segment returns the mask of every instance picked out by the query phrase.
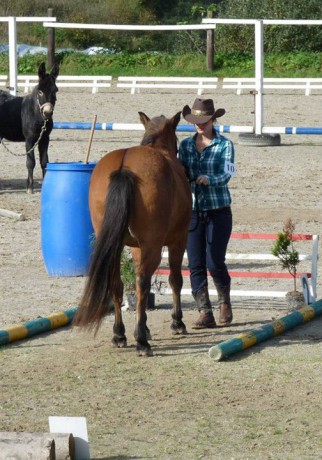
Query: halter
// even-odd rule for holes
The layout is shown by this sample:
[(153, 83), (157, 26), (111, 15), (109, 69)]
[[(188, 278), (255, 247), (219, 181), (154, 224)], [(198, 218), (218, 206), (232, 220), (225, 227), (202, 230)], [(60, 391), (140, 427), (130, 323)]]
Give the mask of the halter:
[(42, 104), (40, 104), (39, 98), (39, 94), (37, 91), (37, 103), (39, 108), (40, 114), (43, 120), (47, 120), (47, 119), (44, 115), (44, 108), (47, 104), (51, 110), (51, 113), (54, 113), (54, 104), (48, 101), (49, 102), (45, 102)]
[(54, 105), (50, 102), (46, 102), (42, 104), (40, 104), (39, 97), (38, 93), (37, 95), (37, 101), (40, 112), (41, 115), (44, 120), (48, 120), (47, 119), (44, 115), (43, 111), (44, 107), (48, 105), (53, 113), (54, 109)]

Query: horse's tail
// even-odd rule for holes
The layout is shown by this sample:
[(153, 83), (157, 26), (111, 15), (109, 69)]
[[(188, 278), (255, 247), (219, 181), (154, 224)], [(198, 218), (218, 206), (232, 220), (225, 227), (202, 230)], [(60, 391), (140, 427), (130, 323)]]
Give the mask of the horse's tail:
[(85, 326), (90, 329), (95, 328), (96, 334), (103, 319), (109, 311), (109, 305), (111, 301), (111, 294), (114, 288), (120, 284), (120, 273), (119, 268), (121, 255), (124, 245), (124, 240), (128, 227), (133, 202), (136, 177), (134, 173), (128, 170), (121, 169), (111, 173), (109, 189), (106, 200), (104, 217), (101, 229), (97, 238), (91, 260), (89, 271), (88, 278), (79, 308), (73, 322), (74, 325)]

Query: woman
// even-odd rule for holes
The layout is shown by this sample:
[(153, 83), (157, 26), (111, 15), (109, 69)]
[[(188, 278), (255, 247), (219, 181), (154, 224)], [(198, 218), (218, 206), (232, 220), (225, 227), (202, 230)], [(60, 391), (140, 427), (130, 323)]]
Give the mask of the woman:
[(225, 114), (225, 109), (221, 108), (215, 110), (213, 100), (196, 98), (191, 109), (187, 104), (183, 109), (182, 113), (185, 120), (195, 125), (197, 133), (183, 140), (179, 147), (179, 158), (186, 170), (191, 186), (193, 201), (193, 209), (188, 238), (187, 247), (192, 293), (200, 313), (199, 319), (194, 323), (193, 328), (199, 329), (216, 327), (216, 323), (209, 298), (207, 272), (207, 268), (213, 279), (218, 294), (219, 312), (218, 322), (223, 325), (227, 325), (231, 323), (233, 317), (230, 298), (230, 290), (231, 280), (225, 262), (226, 252), (232, 229), (231, 196), (228, 187), (228, 183), (235, 170), (234, 165), (234, 145), (230, 140), (216, 132), (214, 125), (217, 119)]

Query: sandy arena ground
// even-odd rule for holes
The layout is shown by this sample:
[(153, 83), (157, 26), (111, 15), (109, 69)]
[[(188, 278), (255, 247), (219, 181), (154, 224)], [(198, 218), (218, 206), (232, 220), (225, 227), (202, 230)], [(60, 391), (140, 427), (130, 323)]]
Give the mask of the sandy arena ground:
[[(153, 338), (154, 358), (148, 359), (136, 358), (134, 337), (134, 314), (131, 310), (124, 314), (129, 347), (123, 351), (111, 347), (113, 317), (108, 317), (96, 338), (71, 328), (66, 328), (0, 348), (0, 431), (48, 432), (48, 416), (85, 416), (87, 420), (92, 458), (111, 459), (283, 459), (322, 459), (321, 383), (322, 322), (320, 318), (220, 363), (213, 362), (208, 355), (208, 348), (241, 332), (269, 322), (289, 312), (284, 299), (234, 297), (234, 322), (230, 327), (207, 331), (192, 331), (191, 325), (196, 316), (191, 297), (183, 297), (184, 319), (190, 335), (178, 338), (170, 334), (170, 297), (156, 295), (156, 310), (148, 311), (148, 322)], [(296, 225), (296, 233), (322, 234), (322, 136), (282, 135), (282, 146), (262, 147), (238, 145), (238, 134), (230, 134), (236, 149), (237, 176), (231, 180), (235, 232), (274, 233), (281, 230), (286, 219), (291, 217)], [(40, 239), (40, 202), (41, 172), (38, 162), (35, 170), (36, 192), (31, 196), (25, 193), (26, 170), (24, 157), (11, 155), (0, 146), (2, 159), (0, 182), (0, 208), (22, 213), (26, 219), (21, 221), (0, 216), (0, 329), (77, 306), (86, 278), (48, 277), (43, 263)], [(191, 105), (196, 96), (194, 92), (143, 92), (134, 95), (113, 89), (93, 95), (88, 91), (69, 93), (66, 89), (59, 91), (54, 121), (91, 122), (95, 113), (99, 122), (139, 123), (137, 111), (143, 111), (150, 117), (161, 114), (171, 117), (187, 103)], [(264, 121), (266, 126), (321, 126), (322, 95), (283, 94), (277, 92), (265, 95)], [(51, 136), (49, 155), (51, 162), (85, 161), (90, 132), (78, 130), (54, 130)], [(253, 96), (215, 92), (216, 107), (224, 107), (227, 112), (220, 123), (230, 125), (252, 125)], [(116, 148), (138, 145), (143, 132), (95, 131), (89, 161), (97, 161), (107, 152)], [(233, 278), (233, 289), (291, 290), (291, 281), (275, 280), (265, 281)], [(270, 252), (271, 243), (257, 242), (253, 252)], [(233, 241), (228, 252), (247, 251), (243, 242)], [(24, 144), (6, 144), (17, 154), (24, 154)], [(269, 262), (261, 263), (260, 270), (276, 270)], [(318, 274), (317, 297), (321, 299), (322, 283)], [(179, 133), (179, 141), (188, 134)], [(311, 250), (308, 244), (300, 250)], [(321, 274), (321, 261), (317, 270)]]

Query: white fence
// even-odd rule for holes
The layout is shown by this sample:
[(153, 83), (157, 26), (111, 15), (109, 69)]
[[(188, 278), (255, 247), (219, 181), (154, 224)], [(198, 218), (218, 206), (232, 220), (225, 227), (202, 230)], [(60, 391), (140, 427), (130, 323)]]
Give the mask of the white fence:
[[(110, 88), (111, 86), (112, 76), (58, 76), (56, 81), (58, 88), (66, 87), (69, 88), (91, 88), (93, 94), (98, 92), (99, 88)], [(26, 93), (30, 91), (38, 82), (38, 76), (17, 76), (18, 83), (18, 87), (24, 87), (24, 92)]]
[[(263, 90), (264, 56), (264, 25), (267, 24), (321, 26), (322, 20), (275, 20), (241, 19), (225, 19), (211, 18), (203, 19), (202, 24), (168, 25), (127, 25), (105, 24), (64, 23), (55, 23), (56, 18), (49, 18), (43, 22), (43, 26), (52, 29), (56, 28), (79, 29), (114, 30), (150, 31), (161, 30), (165, 31), (184, 30), (214, 30), (217, 24), (230, 24), (253, 25), (254, 29), (255, 59), (255, 78), (256, 82), (255, 101), (255, 135), (262, 134), (262, 130), (264, 123)], [(9, 46), (10, 90), (11, 94), (16, 94), (17, 82), (17, 65), (16, 46), (17, 42), (16, 31), (16, 21), (19, 18), (11, 17), (4, 18), (2, 17), (0, 21), (7, 21), (9, 32)]]
[(199, 95), (203, 94), (204, 90), (213, 90), (217, 89), (218, 78), (214, 77), (159, 77), (152, 77), (118, 76), (117, 87), (120, 88), (128, 88), (131, 90), (131, 94), (138, 92), (142, 89), (193, 89), (197, 90), (197, 94)]
[[(301, 90), (305, 92), (305, 95), (310, 95), (313, 90), (322, 90), (322, 78), (263, 78), (263, 89), (284, 90), (286, 89), (291, 90)], [(238, 95), (242, 94), (243, 90), (247, 89), (250, 90), (254, 90), (256, 86), (255, 78), (223, 78), (222, 89), (231, 89), (235, 90)]]
[[(249, 248), (249, 252), (243, 253), (239, 252), (226, 254), (226, 261), (232, 261), (238, 265), (228, 264), (231, 278), (250, 279), (250, 289), (246, 285), (244, 289), (236, 290), (231, 290), (231, 296), (238, 297), (284, 297), (288, 290), (253, 290), (254, 280), (261, 280), (265, 281), (275, 279), (286, 280), (291, 291), (292, 287), (290, 283), (292, 276), (286, 271), (275, 271), (276, 265), (280, 263), (277, 258), (271, 254), (270, 250), (273, 243), (277, 239), (277, 234), (237, 233), (233, 233), (231, 236), (230, 246), (240, 251), (240, 248)], [(300, 265), (303, 271), (297, 273), (297, 277), (301, 280), (305, 296), (308, 303), (314, 302), (317, 297), (317, 277), (318, 253), (319, 236), (307, 234), (295, 234), (293, 239), (300, 250), (304, 252), (300, 254)], [(168, 275), (169, 271), (168, 267), (158, 269), (156, 275)], [(265, 247), (265, 240), (267, 253), (254, 253), (254, 249)], [(191, 295), (191, 289), (182, 289), (182, 295)], [(171, 293), (170, 288), (163, 288), (161, 292), (165, 294)], [(168, 251), (163, 251), (163, 260), (167, 260), (168, 256)], [(185, 276), (189, 275), (188, 269), (183, 269), (181, 273)], [(210, 289), (209, 293), (216, 296), (216, 291)], [(267, 271), (263, 271), (263, 261)], [(239, 240), (237, 241), (234, 246), (234, 240)], [(185, 253), (185, 260), (187, 256)]]
[[(129, 89), (131, 94), (134, 94), (142, 89), (151, 90), (159, 89), (180, 90), (188, 89), (195, 90), (199, 96), (206, 92), (211, 94), (217, 90), (233, 90), (239, 95), (246, 90), (254, 90), (256, 83), (254, 78), (225, 78), (220, 82), (217, 77), (166, 77), (120, 76), (113, 81), (112, 76), (58, 76), (57, 81), (58, 88), (90, 88), (93, 94), (97, 93), (101, 89), (108, 89), (114, 87), (121, 89)], [(280, 90), (299, 90), (304, 91), (305, 95), (311, 95), (313, 91), (322, 91), (322, 78), (264, 78), (263, 89)], [(38, 83), (38, 76), (34, 75), (19, 75), (17, 78), (18, 88), (23, 89), (26, 94)], [(0, 87), (9, 88), (9, 77), (5, 75), (0, 75)]]

